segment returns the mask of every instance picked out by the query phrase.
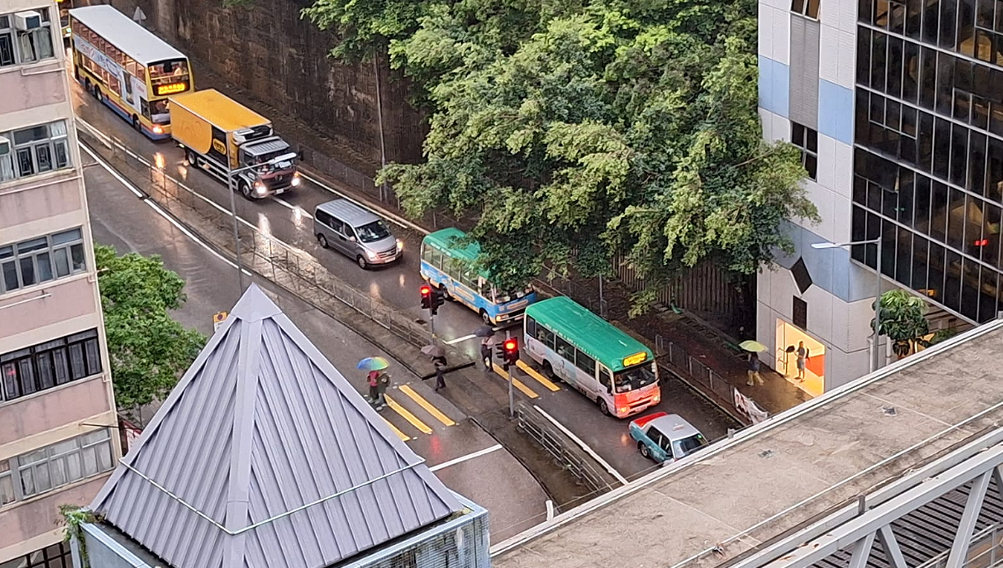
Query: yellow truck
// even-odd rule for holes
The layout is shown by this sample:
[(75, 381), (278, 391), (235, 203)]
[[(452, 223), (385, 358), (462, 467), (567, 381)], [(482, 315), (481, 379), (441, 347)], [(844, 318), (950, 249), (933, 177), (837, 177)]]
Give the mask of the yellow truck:
[(169, 98), (169, 109), (172, 128), (172, 137), (185, 152), (189, 165), (208, 173), (248, 199), (257, 199), (291, 190), (302, 182), (296, 167), (297, 155), (283, 139), (275, 135), (270, 121), (213, 89), (175, 95)]

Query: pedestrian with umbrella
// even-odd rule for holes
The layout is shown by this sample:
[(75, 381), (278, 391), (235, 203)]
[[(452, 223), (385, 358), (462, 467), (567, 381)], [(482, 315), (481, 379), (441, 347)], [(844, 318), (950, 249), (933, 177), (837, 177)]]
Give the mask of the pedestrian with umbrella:
[(445, 352), (443, 348), (437, 345), (428, 345), (421, 348), (421, 352), (431, 358), (432, 362), (435, 367), (436, 377), (435, 391), (445, 387), (444, 374), (444, 367), (447, 365), (445, 356)]
[(491, 350), (494, 343), (494, 330), (491, 326), (485, 325), (478, 328), (473, 334), (477, 337), (482, 337), (480, 348), (481, 359), (485, 366), (485, 372), (491, 372), (491, 361), (492, 355)]
[(383, 397), (386, 387), (389, 383), (389, 376), (383, 371), (389, 367), (389, 363), (382, 357), (368, 357), (359, 361), (356, 368), (368, 371), (367, 378), (367, 382), (369, 389), (367, 400), (378, 411), (383, 409), (385, 405)]
[(764, 383), (760, 373), (761, 363), (757, 353), (766, 351), (766, 346), (754, 340), (749, 340), (741, 343), (739, 347), (749, 352), (748, 361), (749, 362), (747, 386), (763, 385)]

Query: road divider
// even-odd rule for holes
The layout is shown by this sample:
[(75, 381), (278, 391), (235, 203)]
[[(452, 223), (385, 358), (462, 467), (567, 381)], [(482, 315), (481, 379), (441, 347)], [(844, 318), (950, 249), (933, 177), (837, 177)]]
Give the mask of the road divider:
[(431, 434), (432, 430), (430, 427), (405, 408), (395, 401), (388, 395), (384, 395), (387, 405), (394, 411), (406, 420), (413, 426), (424, 434)]
[(398, 389), (445, 426), (454, 426), (455, 422), (429, 402), (423, 397), (415, 391), (408, 385), (402, 385)]
[(519, 368), (529, 376), (541, 384), (546, 388), (552, 392), (556, 392), (560, 390), (560, 387), (545, 377), (527, 364), (520, 360), (516, 363)]

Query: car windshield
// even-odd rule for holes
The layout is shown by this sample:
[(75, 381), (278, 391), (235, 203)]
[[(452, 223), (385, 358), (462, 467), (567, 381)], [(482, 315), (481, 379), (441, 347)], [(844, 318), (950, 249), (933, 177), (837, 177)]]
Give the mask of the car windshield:
[(381, 240), (391, 236), (390, 232), (382, 220), (379, 220), (356, 228), (357, 233), (360, 241), (364, 243), (369, 243)]
[(698, 434), (687, 438), (676, 440), (672, 442), (673, 449), (673, 453), (676, 458), (681, 458), (707, 445), (709, 443), (702, 435)]
[(651, 363), (645, 363), (615, 374), (614, 377), (614, 387), (616, 393), (622, 393), (641, 388), (655, 382), (656, 376), (651, 367)]

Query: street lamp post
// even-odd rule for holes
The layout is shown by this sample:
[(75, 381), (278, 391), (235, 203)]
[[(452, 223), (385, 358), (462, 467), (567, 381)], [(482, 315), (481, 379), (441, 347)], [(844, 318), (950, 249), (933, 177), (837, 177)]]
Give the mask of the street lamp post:
[(815, 243), (810, 246), (815, 249), (827, 249), (849, 247), (859, 245), (876, 244), (876, 292), (874, 309), (873, 332), (873, 337), (871, 371), (876, 371), (879, 367), (880, 356), (878, 347), (879, 339), (879, 327), (881, 287), (882, 247), (882, 239), (879, 237), (874, 239), (841, 243), (833, 243), (829, 242)]

